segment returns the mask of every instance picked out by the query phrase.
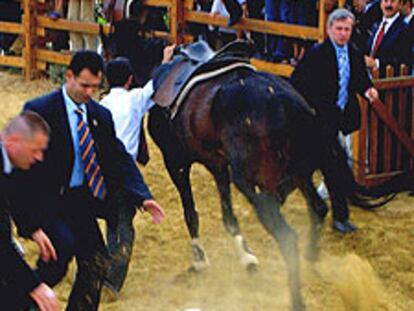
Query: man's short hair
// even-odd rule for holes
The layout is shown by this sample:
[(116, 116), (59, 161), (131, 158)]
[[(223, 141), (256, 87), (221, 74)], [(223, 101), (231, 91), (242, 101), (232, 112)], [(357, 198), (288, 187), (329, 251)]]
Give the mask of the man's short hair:
[(342, 20), (351, 19), (354, 26), (355, 22), (355, 17), (353, 13), (346, 9), (340, 8), (335, 10), (329, 15), (327, 22), (327, 24), (328, 28), (332, 26), (332, 25), (335, 21)]
[(68, 69), (72, 71), (76, 77), (78, 76), (82, 70), (87, 69), (94, 75), (97, 76), (99, 72), (103, 72), (104, 68), (104, 65), (102, 57), (94, 51), (90, 50), (78, 50), (73, 56), (70, 63)]
[(4, 129), (3, 134), (7, 136), (13, 134), (19, 134), (28, 140), (32, 139), (35, 133), (41, 133), (48, 137), (49, 137), (50, 133), (50, 127), (44, 119), (37, 113), (33, 111), (28, 110), (23, 112), (17, 116), (11, 119)]
[(110, 88), (115, 87), (121, 87), (125, 85), (131, 75), (133, 75), (133, 70), (132, 66), (130, 62), (127, 58), (123, 57), (118, 57), (109, 61), (106, 66), (106, 77)]
[(409, 3), (411, 8), (413, 7), (413, 4), (414, 0), (402, 0), (402, 4), (404, 5), (408, 3)]

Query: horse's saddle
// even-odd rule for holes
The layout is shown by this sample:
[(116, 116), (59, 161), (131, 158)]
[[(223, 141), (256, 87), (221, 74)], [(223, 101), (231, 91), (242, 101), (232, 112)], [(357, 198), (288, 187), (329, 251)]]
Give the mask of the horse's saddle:
[(154, 74), (154, 81), (155, 93), (153, 97), (154, 102), (163, 107), (171, 107), (178, 100), (182, 101), (190, 89), (196, 84), (202, 81), (213, 78), (240, 67), (248, 67), (253, 69), (254, 67), (250, 65), (249, 55), (252, 48), (248, 42), (239, 40), (230, 43), (217, 52), (213, 51), (206, 42), (202, 41), (180, 47), (178, 56), (174, 57), (173, 61), (160, 67)]

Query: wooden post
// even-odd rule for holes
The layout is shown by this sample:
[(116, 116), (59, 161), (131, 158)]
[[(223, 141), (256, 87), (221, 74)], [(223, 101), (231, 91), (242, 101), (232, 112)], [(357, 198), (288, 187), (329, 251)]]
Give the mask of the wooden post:
[[(383, 166), (384, 172), (391, 172), (392, 154), (392, 138), (391, 133), (385, 125), (385, 124), (381, 122), (381, 126), (384, 130), (384, 139), (383, 162)], [(386, 90), (384, 102), (386, 109), (387, 113), (393, 118), (393, 90)], [(386, 68), (386, 78), (394, 78), (394, 68), (389, 65)]]
[(319, 26), (318, 24), (319, 32), (319, 37), (318, 41), (321, 42), (324, 40), (326, 32), (326, 21), (325, 4), (325, 0), (320, 0), (319, 3)]
[(361, 109), (361, 126), (359, 130), (353, 135), (352, 146), (352, 152), (353, 156), (356, 160), (356, 165), (353, 166), (353, 170), (357, 180), (359, 183), (366, 184), (366, 175), (367, 155), (368, 133), (368, 115), (369, 111), (368, 107), (369, 103), (364, 99), (360, 97), (358, 98)]
[[(410, 138), (414, 140), (414, 105), (411, 105), (411, 117), (410, 115), (411, 121), (411, 127), (409, 135), (410, 135)], [(411, 88), (411, 97), (409, 100), (412, 102), (410, 103), (414, 103), (414, 86), (412, 87)], [(413, 169), (414, 167), (414, 157), (411, 157), (410, 162), (410, 169)]]
[(22, 19), (24, 30), (24, 43), (23, 56), (25, 63), (24, 72), (24, 76), (25, 80), (29, 80), (33, 77), (36, 66), (36, 52), (35, 48), (36, 40), (36, 0), (23, 0), (23, 15)]
[[(373, 109), (369, 109), (370, 116), (370, 120), (369, 143), (369, 174), (373, 174), (377, 173), (378, 165), (378, 156), (377, 158), (378, 152), (378, 119), (377, 115), (374, 111)], [(373, 70), (372, 73), (372, 78), (374, 79), (378, 79), (379, 77), (379, 71), (377, 70)]]
[(338, 7), (340, 8), (344, 8), (346, 0), (338, 0)]
[[(407, 88), (398, 88), (398, 103), (397, 101), (398, 108), (398, 123), (402, 129), (406, 130), (407, 120)], [(403, 150), (401, 142), (397, 139), (396, 164), (396, 170), (400, 170), (404, 168), (403, 157)], [(403, 64), (400, 67), (400, 76), (404, 76), (408, 75), (408, 67)]]
[(183, 29), (184, 15), (183, 9), (184, 9), (182, 0), (172, 0), (172, 4), (170, 10), (170, 26), (171, 36), (174, 43), (179, 44), (183, 43), (184, 42), (183, 33), (182, 34)]

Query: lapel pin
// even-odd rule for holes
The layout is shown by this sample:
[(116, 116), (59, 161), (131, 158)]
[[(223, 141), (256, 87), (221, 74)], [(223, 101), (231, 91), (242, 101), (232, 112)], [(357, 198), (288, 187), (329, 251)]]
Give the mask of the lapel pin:
[(99, 126), (98, 125), (98, 121), (95, 119), (93, 119), (92, 122), (95, 127)]

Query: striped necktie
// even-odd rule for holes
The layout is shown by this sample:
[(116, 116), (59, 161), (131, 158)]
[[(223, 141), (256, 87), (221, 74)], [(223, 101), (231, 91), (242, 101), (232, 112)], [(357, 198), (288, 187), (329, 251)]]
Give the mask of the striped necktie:
[(337, 106), (339, 106), (341, 110), (344, 110), (346, 105), (348, 101), (348, 88), (350, 76), (350, 67), (347, 54), (345, 48), (343, 47), (338, 49), (339, 55), (338, 64), (339, 88), (338, 93)]
[(86, 178), (87, 184), (93, 195), (95, 197), (101, 200), (105, 199), (106, 193), (106, 188), (103, 176), (99, 165), (97, 159), (96, 153), (94, 147), (95, 143), (87, 123), (83, 120), (82, 116), (84, 112), (80, 107), (76, 111), (78, 118), (77, 127), (79, 140), (79, 144), (84, 167), (84, 171)]

